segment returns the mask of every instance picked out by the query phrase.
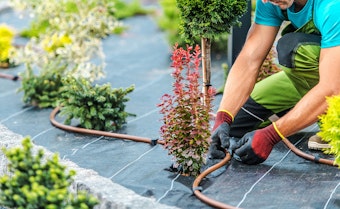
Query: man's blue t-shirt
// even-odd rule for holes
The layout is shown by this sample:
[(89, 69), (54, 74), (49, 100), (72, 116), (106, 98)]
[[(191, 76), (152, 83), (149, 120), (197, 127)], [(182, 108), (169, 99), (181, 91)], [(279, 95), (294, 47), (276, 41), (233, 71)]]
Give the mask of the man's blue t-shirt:
[[(305, 24), (312, 18), (316, 27), (317, 27), (321, 34), (321, 48), (327, 48), (336, 46), (340, 46), (340, 20), (339, 16), (340, 6), (340, 0), (307, 0), (307, 2), (303, 9), (298, 12), (294, 12), (294, 4), (289, 8), (287, 9), (287, 13), (289, 21), (297, 28), (301, 27)], [(280, 8), (270, 3), (263, 3), (262, 0), (257, 0), (256, 5), (255, 18), (255, 22), (258, 24), (270, 26), (280, 26), (285, 19)]]

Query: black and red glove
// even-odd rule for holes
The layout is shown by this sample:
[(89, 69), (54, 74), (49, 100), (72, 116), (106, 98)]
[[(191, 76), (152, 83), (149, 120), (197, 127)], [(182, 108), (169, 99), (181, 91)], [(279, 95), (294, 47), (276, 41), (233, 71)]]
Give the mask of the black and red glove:
[(282, 134), (277, 130), (275, 123), (274, 123), (264, 128), (253, 131), (246, 134), (239, 140), (237, 142), (237, 147), (234, 151), (235, 157), (240, 160), (244, 163), (249, 164), (258, 164), (263, 162), (267, 159), (273, 148), (275, 144), (276, 144), (284, 138)]
[(216, 159), (223, 159), (225, 156), (225, 148), (229, 148), (230, 142), (229, 143), (230, 138), (229, 133), (230, 129), (230, 125), (233, 120), (233, 116), (227, 111), (225, 111), (221, 110), (223, 111), (218, 111), (216, 116), (214, 125), (212, 131), (212, 138), (211, 136), (212, 141), (209, 149), (210, 157)]

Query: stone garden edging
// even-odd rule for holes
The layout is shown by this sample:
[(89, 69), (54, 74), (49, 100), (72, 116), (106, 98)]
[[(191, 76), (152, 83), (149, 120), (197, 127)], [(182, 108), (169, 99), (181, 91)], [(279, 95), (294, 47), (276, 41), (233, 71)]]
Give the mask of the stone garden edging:
[[(95, 207), (95, 209), (144, 209), (151, 209), (155, 208), (160, 209), (175, 209), (178, 207), (169, 206), (158, 203), (155, 199), (144, 197), (137, 194), (135, 192), (113, 182), (107, 178), (99, 176), (97, 172), (93, 170), (81, 168), (71, 161), (60, 159), (60, 162), (68, 168), (76, 171), (73, 184), (71, 186), (71, 191), (85, 190), (99, 199), (100, 204)], [(21, 141), (24, 137), (15, 133), (14, 133), (1, 124), (0, 125), (0, 148), (4, 147), (7, 149), (14, 147), (21, 146)], [(0, 176), (1, 176), (7, 173), (7, 159), (2, 151), (0, 149)], [(41, 146), (35, 145), (33, 147), (33, 152), (43, 148), (46, 158), (50, 158), (54, 153)]]

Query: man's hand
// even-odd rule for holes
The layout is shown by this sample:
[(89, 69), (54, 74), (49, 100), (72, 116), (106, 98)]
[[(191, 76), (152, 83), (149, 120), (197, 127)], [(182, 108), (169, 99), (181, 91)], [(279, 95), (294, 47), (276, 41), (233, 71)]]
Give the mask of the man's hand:
[(233, 119), (233, 118), (229, 112), (225, 111), (219, 111), (216, 116), (215, 123), (212, 132), (212, 141), (210, 146), (209, 151), (211, 157), (217, 159), (223, 159), (225, 156), (225, 149), (229, 147), (230, 143), (229, 142), (230, 138), (229, 135), (230, 125)]
[(283, 137), (281, 133), (277, 129), (274, 123), (265, 128), (250, 132), (246, 134), (238, 141), (236, 147), (239, 147), (234, 150), (235, 155), (244, 163), (249, 164), (258, 164), (263, 162), (267, 159), (273, 148), (275, 144), (279, 142)]
[(213, 132), (212, 137), (212, 141), (209, 149), (210, 155), (212, 158), (217, 159), (223, 159), (225, 156), (225, 149), (229, 147), (229, 138), (230, 140), (229, 133), (230, 127), (228, 123), (224, 122)]

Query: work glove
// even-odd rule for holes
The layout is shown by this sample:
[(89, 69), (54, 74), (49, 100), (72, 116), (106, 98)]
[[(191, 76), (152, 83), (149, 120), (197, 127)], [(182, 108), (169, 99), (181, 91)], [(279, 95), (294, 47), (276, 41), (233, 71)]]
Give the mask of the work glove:
[(229, 143), (230, 138), (229, 134), (230, 128), (230, 124), (232, 123), (233, 117), (229, 112), (225, 111), (218, 111), (216, 117), (214, 126), (212, 130), (212, 135), (211, 139), (212, 139), (209, 150), (210, 156), (211, 158), (216, 159), (223, 159), (225, 156), (225, 152), (226, 148), (229, 148), (230, 142)]
[(285, 137), (279, 132), (279, 131), (274, 123), (264, 128), (253, 131), (246, 134), (240, 139), (236, 143), (234, 154), (234, 158), (239, 160), (246, 164), (258, 164), (263, 162), (267, 159), (273, 148), (275, 144)]

